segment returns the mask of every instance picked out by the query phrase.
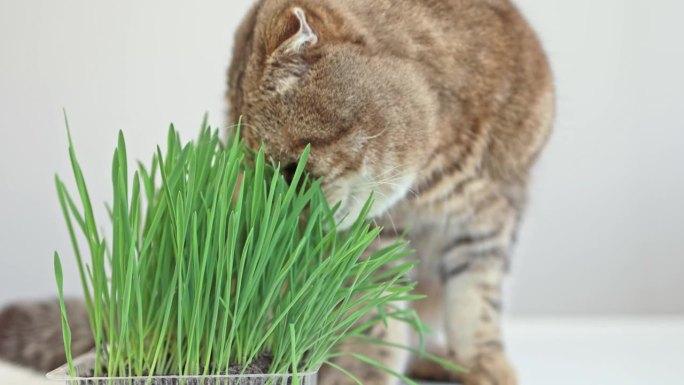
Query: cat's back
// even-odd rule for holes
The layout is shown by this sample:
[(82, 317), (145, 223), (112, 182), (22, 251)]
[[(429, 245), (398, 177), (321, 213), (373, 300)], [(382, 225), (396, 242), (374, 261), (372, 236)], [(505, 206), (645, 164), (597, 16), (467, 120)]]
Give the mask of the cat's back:
[(482, 152), (478, 154), (483, 166), (495, 179), (526, 180), (529, 170), (551, 131), (555, 104), (552, 76), (545, 53), (534, 31), (515, 5), (509, 0), (384, 0), (368, 2), (363, 0), (343, 0), (346, 5), (370, 32), (371, 45), (380, 53), (410, 60), (439, 96), (442, 126), (440, 141), (453, 148), (462, 149), (468, 147), (461, 140), (471, 141), (478, 138), (484, 143)]

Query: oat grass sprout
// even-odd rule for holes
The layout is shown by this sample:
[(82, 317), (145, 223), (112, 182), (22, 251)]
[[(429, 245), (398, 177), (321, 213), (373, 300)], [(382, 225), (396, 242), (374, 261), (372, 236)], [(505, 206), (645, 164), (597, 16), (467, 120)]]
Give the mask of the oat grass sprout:
[[(95, 376), (209, 375), (224, 374), (237, 366), (245, 370), (257, 359), (268, 357), (267, 373), (292, 373), (315, 370), (336, 354), (333, 347), (354, 337), (363, 342), (367, 329), (392, 317), (422, 328), (414, 313), (392, 304), (420, 298), (412, 293), (414, 283), (405, 278), (414, 263), (404, 258), (409, 254), (403, 242), (363, 256), (380, 231), (364, 219), (371, 205), (371, 199), (349, 231), (337, 232), (334, 212), (325, 200), (318, 180), (313, 180), (303, 172), (310, 149), (304, 151), (291, 183), (287, 184), (278, 167), (267, 162), (263, 151), (249, 152), (237, 135), (222, 146), (218, 132), (207, 127), (206, 118), (197, 140), (183, 144), (173, 126), (169, 129), (165, 152), (158, 147), (148, 168), (141, 163), (130, 170), (124, 135), (120, 133), (110, 169), (114, 196), (108, 208), (113, 231), (108, 239), (100, 232), (85, 179), (69, 133), (69, 154), (77, 193), (72, 195), (61, 178), (54, 179), (79, 272), (96, 347)], [(63, 310), (64, 342), (73, 374), (67, 314)], [(59, 255), (55, 253), (55, 272), (61, 301), (63, 277)], [(359, 359), (378, 365), (365, 356)]]

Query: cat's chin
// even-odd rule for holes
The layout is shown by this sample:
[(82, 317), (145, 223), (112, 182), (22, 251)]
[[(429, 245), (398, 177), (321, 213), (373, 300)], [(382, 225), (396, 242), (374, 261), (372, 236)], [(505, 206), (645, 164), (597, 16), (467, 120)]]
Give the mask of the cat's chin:
[(349, 229), (355, 222), (361, 213), (366, 202), (372, 193), (374, 202), (368, 214), (368, 219), (378, 218), (382, 216), (411, 192), (410, 187), (414, 179), (409, 176), (395, 179), (397, 183), (380, 185), (369, 191), (363, 191), (361, 192), (356, 189), (351, 189), (350, 193), (343, 199), (339, 200), (340, 205), (335, 215), (335, 219), (339, 230), (343, 231)]

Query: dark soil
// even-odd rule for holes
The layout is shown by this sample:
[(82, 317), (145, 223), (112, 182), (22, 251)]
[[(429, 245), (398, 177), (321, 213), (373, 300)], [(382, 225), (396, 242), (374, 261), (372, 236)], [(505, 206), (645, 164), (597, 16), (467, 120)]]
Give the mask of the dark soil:
[[(267, 353), (262, 353), (256, 357), (244, 371), (244, 374), (267, 374), (270, 368), (272, 361), (272, 356)], [(241, 374), (243, 369), (242, 365), (235, 364), (230, 366), (227, 374)]]

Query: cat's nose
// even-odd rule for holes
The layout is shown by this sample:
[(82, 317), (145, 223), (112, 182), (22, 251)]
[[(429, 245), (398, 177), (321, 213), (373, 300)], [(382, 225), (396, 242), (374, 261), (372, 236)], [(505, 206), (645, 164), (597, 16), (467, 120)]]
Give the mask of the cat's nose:
[(285, 165), (285, 166), (281, 168), (281, 173), (289, 185), (290, 184), (291, 184), (295, 174), (297, 167), (297, 163), (290, 163)]

